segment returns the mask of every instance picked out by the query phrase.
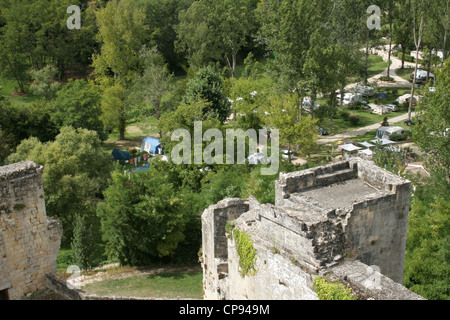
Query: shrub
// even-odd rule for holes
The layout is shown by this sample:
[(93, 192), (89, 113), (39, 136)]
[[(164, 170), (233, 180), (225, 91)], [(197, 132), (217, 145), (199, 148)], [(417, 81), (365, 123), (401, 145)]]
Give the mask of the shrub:
[(314, 289), (318, 296), (320, 300), (357, 300), (357, 296), (352, 294), (352, 290), (338, 281), (330, 282), (326, 279), (319, 277), (313, 278)]
[(340, 116), (343, 120), (348, 121), (350, 117), (350, 113), (346, 111), (342, 111), (340, 114)]
[(236, 247), (239, 258), (240, 273), (243, 278), (248, 275), (252, 275), (256, 274), (257, 270), (255, 266), (256, 260), (256, 250), (253, 246), (253, 242), (247, 234), (236, 229), (233, 229), (233, 237), (236, 244)]
[(358, 115), (353, 114), (351, 115), (350, 115), (349, 119), (348, 119), (352, 125), (357, 125), (360, 121), (360, 119)]

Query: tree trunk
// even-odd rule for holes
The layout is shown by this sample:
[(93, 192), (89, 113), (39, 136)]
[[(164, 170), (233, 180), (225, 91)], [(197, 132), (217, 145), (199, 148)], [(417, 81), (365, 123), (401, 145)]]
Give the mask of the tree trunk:
[(443, 58), (441, 64), (441, 70), (443, 67), (444, 63), (446, 59), (446, 47), (448, 31), (449, 30), (445, 29), (443, 45), (442, 54), (443, 52)]
[(427, 82), (429, 81), (429, 77), (431, 72), (431, 67), (432, 53), (432, 49), (430, 45), (429, 50), (430, 50), (429, 52), (429, 56), (427, 70)]
[(409, 104), (408, 115), (408, 120), (411, 120), (412, 107), (414, 98), (415, 89), (416, 81), (418, 66), (418, 61), (419, 51), (421, 43), (423, 31), (424, 17), (422, 13), (420, 28), (419, 29), (419, 37), (417, 42), (416, 40), (415, 19), (414, 20), (414, 36), (416, 47), (416, 62), (415, 66), (414, 77), (411, 91), (411, 95)]
[(392, 23), (391, 20), (389, 25), (390, 27), (390, 41), (389, 45), (388, 60), (388, 68), (387, 73), (388, 81), (390, 80), (390, 76), (391, 62), (392, 42)]
[(406, 48), (405, 50), (404, 46), (402, 46), (402, 65), (401, 69), (403, 70), (405, 67), (405, 60)]
[[(368, 67), (369, 61), (368, 63), (369, 57), (369, 37), (370, 35), (368, 30), (367, 35), (366, 53), (366, 61), (365, 76), (365, 80), (364, 82), (366, 86), (368, 82)], [(342, 93), (341, 94), (342, 96)]]

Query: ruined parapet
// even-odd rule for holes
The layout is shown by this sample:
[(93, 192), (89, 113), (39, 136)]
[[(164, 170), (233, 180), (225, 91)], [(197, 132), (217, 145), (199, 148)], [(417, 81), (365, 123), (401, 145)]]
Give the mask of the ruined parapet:
[(282, 174), (280, 179), (276, 184), (276, 193), (277, 205), (285, 210), (306, 211), (313, 217), (301, 219), (306, 223), (321, 217), (323, 222), (315, 226), (315, 230), (323, 234), (317, 238), (315, 247), (327, 256), (321, 256), (322, 265), (329, 264), (336, 260), (339, 255), (351, 257), (369, 265), (376, 265), (381, 269), (381, 273), (389, 277), (398, 283), (402, 283), (403, 275), (411, 184), (409, 181), (380, 168), (369, 161), (355, 159), (295, 173)]
[(248, 201), (243, 199), (226, 199), (206, 209), (202, 215), (202, 251), (203, 283), (205, 290), (205, 299), (223, 299), (221, 288), (221, 281), (226, 278), (228, 271), (228, 253), (226, 231), (226, 226), (229, 221), (235, 220), (243, 213), (249, 210)]
[[(227, 200), (209, 208), (203, 213), (203, 254), (205, 261), (213, 256), (217, 259), (206, 264), (214, 266), (214, 270), (204, 268), (205, 297), (213, 299), (317, 299), (313, 286), (313, 278), (343, 264), (358, 260), (364, 265), (376, 267), (382, 275), (401, 286), (403, 275), (409, 205), (410, 182), (379, 168), (367, 161), (351, 160), (312, 169), (280, 175), (280, 179), (276, 182), (276, 205), (262, 204), (252, 197), (247, 200)], [(233, 222), (235, 230), (248, 236), (257, 252), (255, 264), (256, 273), (248, 276), (242, 276), (239, 265), (240, 257), (233, 236), (229, 235), (224, 245), (224, 230), (220, 231), (233, 215), (237, 217)], [(240, 207), (238, 216), (233, 214), (236, 203), (247, 204)], [(219, 216), (223, 219), (221, 223), (217, 223)]]
[(331, 269), (328, 275), (327, 275), (331, 281), (337, 280), (351, 287), (353, 292), (362, 300), (425, 300), (424, 298), (410, 291), (402, 285), (383, 275), (376, 269), (359, 261), (350, 261)]
[(62, 227), (59, 221), (46, 216), (42, 175), (43, 167), (29, 161), (0, 167), (0, 290), (8, 299), (16, 299), (27, 293), (46, 287), (46, 273), (56, 273), (56, 260), (59, 250), (62, 233)]

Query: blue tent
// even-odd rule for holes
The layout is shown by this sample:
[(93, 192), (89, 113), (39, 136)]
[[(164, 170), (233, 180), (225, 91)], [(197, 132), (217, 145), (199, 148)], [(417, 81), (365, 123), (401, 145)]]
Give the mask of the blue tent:
[(114, 160), (129, 160), (131, 159), (131, 155), (128, 152), (119, 150), (120, 149), (114, 149), (112, 153)]
[(151, 137), (146, 137), (148, 138), (143, 139), (141, 143), (141, 149), (151, 154), (157, 155), (158, 154), (162, 154), (162, 147), (159, 139)]

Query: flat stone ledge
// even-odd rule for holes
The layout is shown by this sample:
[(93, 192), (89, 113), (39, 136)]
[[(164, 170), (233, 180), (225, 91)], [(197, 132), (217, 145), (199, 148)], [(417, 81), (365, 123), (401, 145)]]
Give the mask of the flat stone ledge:
[(329, 270), (330, 272), (330, 278), (333, 280), (339, 280), (348, 284), (361, 300), (426, 300), (424, 298), (409, 290), (401, 284), (395, 282), (391, 279), (383, 275), (370, 266), (369, 266), (357, 260), (345, 263), (344, 263)]

